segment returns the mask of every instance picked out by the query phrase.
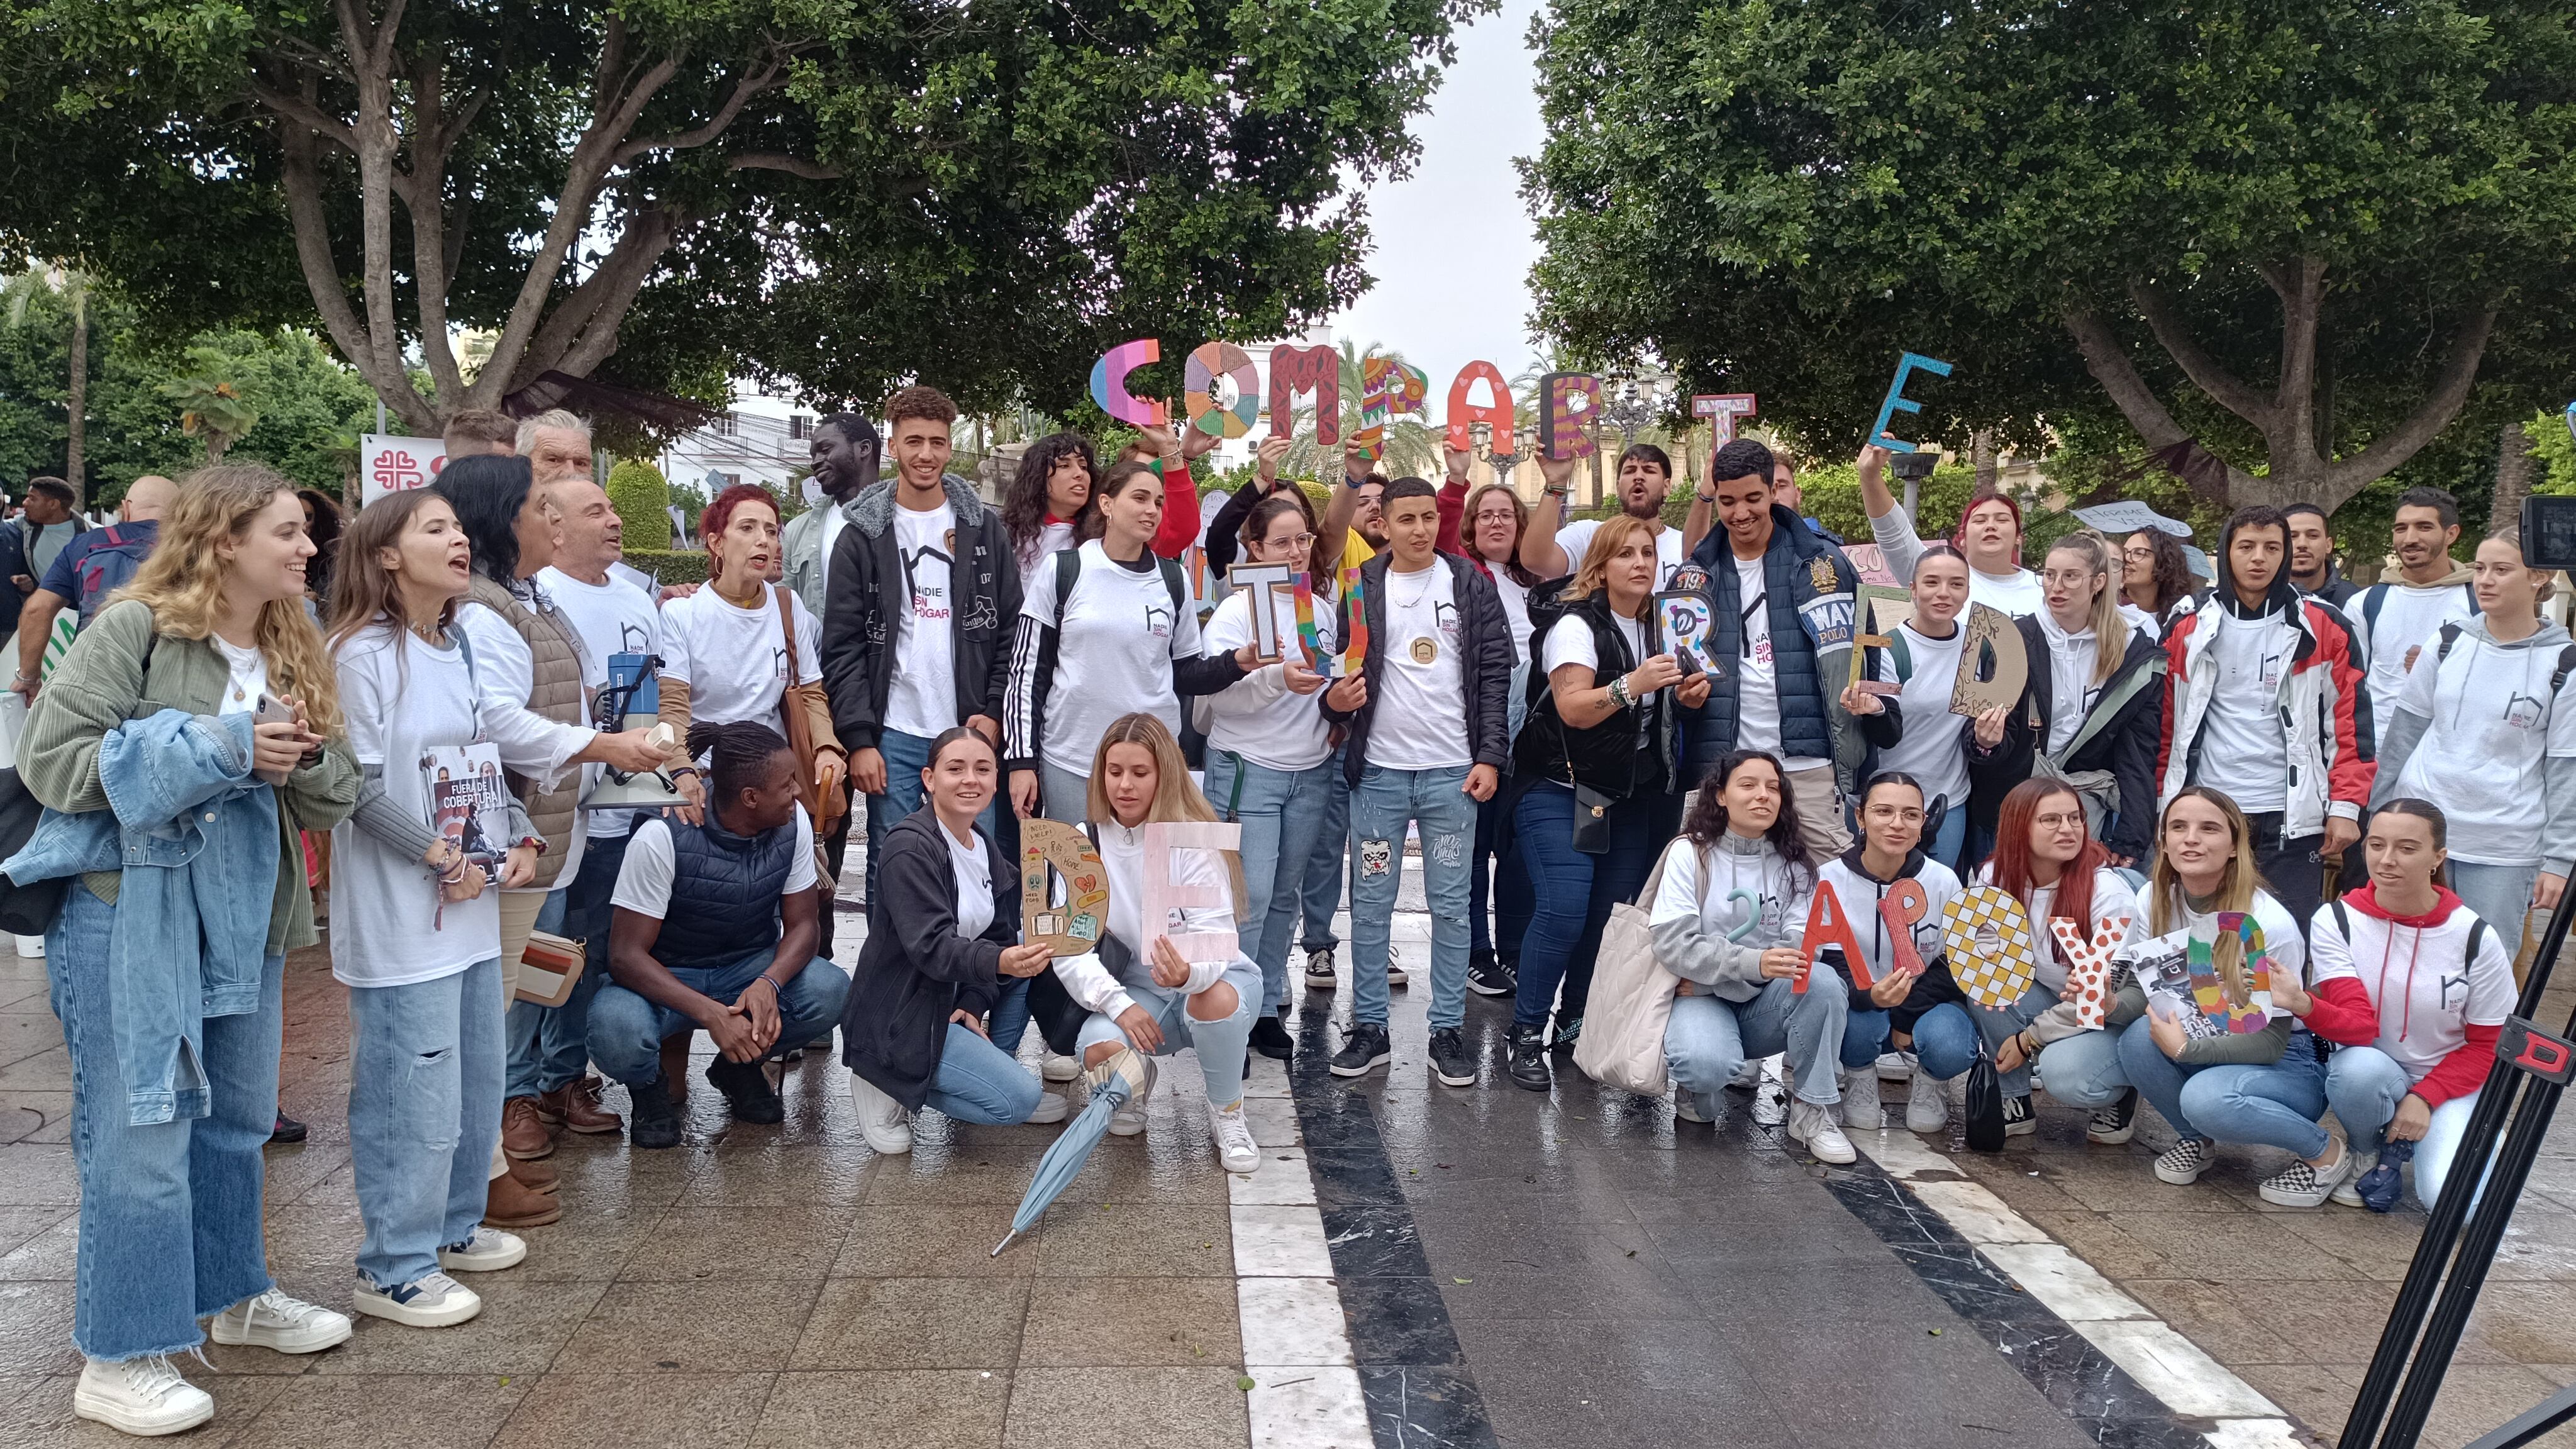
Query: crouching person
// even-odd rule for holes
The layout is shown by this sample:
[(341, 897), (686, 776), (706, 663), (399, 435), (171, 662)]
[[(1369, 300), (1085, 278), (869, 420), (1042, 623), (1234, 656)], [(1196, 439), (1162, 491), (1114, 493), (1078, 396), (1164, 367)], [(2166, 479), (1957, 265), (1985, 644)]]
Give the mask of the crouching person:
[(829, 1031), (842, 1015), (850, 978), (820, 955), (813, 825), (798, 802), (796, 758), (783, 737), (762, 723), (693, 724), (686, 743), (692, 757), (710, 761), (712, 792), (704, 824), (652, 818), (635, 827), (612, 899), (610, 974), (590, 1008), (589, 1051), (601, 1070), (631, 1090), (630, 1136), (635, 1147), (666, 1148), (679, 1141), (679, 1124), (660, 1065), (661, 1043), (673, 1034), (704, 1028), (721, 1052), (705, 1075), (726, 1097), (737, 1122), (777, 1123), (784, 1108), (759, 1065), (769, 1053), (799, 1047)]

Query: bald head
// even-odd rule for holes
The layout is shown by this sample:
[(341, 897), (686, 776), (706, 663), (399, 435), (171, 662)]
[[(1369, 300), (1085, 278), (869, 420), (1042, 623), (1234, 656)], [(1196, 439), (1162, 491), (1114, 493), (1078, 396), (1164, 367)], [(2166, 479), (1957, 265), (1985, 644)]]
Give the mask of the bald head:
[(122, 521), (133, 522), (159, 520), (176, 497), (177, 485), (171, 479), (158, 475), (145, 475), (136, 479), (127, 490), (118, 515)]

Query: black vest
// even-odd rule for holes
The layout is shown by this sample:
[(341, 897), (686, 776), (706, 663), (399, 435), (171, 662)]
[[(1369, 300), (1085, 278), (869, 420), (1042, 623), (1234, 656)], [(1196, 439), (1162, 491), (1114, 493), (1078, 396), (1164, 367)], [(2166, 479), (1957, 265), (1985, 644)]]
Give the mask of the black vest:
[(670, 969), (712, 968), (728, 964), (753, 951), (774, 945), (780, 939), (779, 903), (795, 859), (798, 831), (794, 821), (749, 838), (721, 829), (710, 810), (705, 825), (693, 826), (676, 819), (665, 821), (674, 841), (674, 871), (669, 900), (653, 951), (654, 958)]
[[(1544, 641), (1549, 629), (1534, 622), (1530, 685), (1531, 703), (1513, 754), (1515, 777), (1578, 784), (1615, 799), (1666, 789), (1671, 701), (1668, 693), (1654, 710), (1634, 706), (1616, 711), (1591, 728), (1567, 728), (1561, 719), (1544, 671)], [(1606, 589), (1564, 607), (1554, 616), (1580, 618), (1590, 627), (1597, 660), (1596, 686), (1635, 669), (1640, 662), (1610, 612)], [(1650, 717), (1665, 726), (1646, 748), (1638, 748), (1638, 730)], [(1532, 601), (1534, 616), (1546, 608), (1535, 592)]]

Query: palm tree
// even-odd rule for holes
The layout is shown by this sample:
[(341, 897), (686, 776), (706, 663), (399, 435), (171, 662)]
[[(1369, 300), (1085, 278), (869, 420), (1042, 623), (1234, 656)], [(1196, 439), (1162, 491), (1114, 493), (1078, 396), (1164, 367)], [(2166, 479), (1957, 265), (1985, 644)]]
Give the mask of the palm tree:
[(39, 295), (59, 295), (70, 315), (66, 398), (67, 426), (65, 476), (81, 501), (86, 502), (84, 455), (88, 348), (87, 307), (94, 279), (74, 266), (32, 266), (0, 286), (9, 327), (14, 330), (24, 325), (29, 304)]
[(160, 392), (181, 407), (181, 429), (186, 435), (203, 439), (210, 463), (220, 463), (228, 448), (255, 427), (260, 416), (227, 375), (231, 361), (216, 348), (199, 346), (187, 349), (187, 358), (202, 371), (163, 385)]

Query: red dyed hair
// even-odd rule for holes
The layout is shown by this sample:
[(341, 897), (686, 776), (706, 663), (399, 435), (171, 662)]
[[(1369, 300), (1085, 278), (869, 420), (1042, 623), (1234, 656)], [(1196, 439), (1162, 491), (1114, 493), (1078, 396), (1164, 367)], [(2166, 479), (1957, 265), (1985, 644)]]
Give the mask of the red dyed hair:
[(1961, 518), (1949, 541), (1955, 546), (1964, 548), (1964, 538), (1967, 519), (1981, 506), (1990, 502), (2003, 504), (2010, 512), (2015, 522), (2016, 541), (2014, 557), (2017, 564), (2021, 556), (2021, 546), (2026, 529), (2021, 505), (2002, 490), (1975, 493), (1962, 512)]
[[(2081, 797), (2062, 781), (2032, 777), (2014, 786), (1999, 807), (1996, 848), (1990, 863), (1993, 882), (2027, 905), (2036, 886), (2032, 876), (2031, 830), (2041, 801), (2063, 794), (2082, 809)], [(2091, 931), (2091, 900), (2097, 870), (2108, 864), (2108, 851), (2087, 833), (2074, 858), (2063, 865), (2052, 901), (2051, 916), (2070, 918)], [(2046, 935), (2045, 921), (2033, 921), (2032, 925)]]
[[(782, 515), (777, 498), (765, 488), (756, 484), (740, 483), (724, 488), (700, 516), (699, 533), (702, 543), (721, 535), (729, 525), (733, 514), (746, 503), (757, 503), (768, 507), (776, 518)], [(710, 547), (709, 551), (712, 556), (716, 551)]]

